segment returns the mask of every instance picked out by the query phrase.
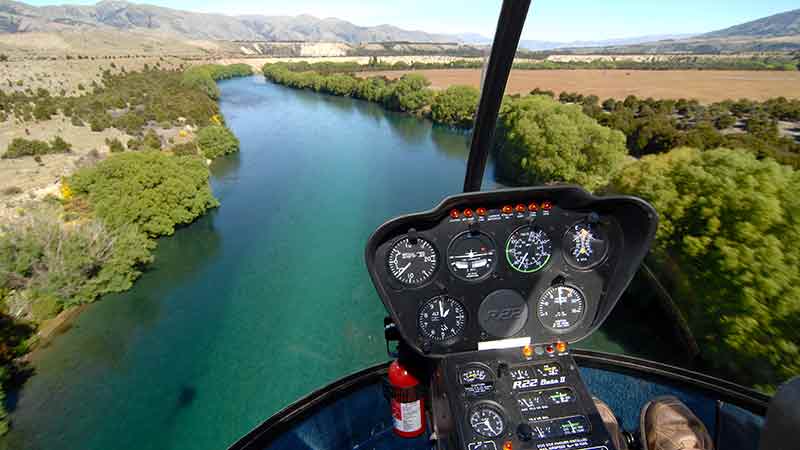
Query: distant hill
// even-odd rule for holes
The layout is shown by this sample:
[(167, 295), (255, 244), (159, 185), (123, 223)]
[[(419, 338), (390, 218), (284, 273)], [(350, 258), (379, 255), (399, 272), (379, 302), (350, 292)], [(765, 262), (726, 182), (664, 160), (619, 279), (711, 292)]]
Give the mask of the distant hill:
[(455, 36), (432, 34), (420, 31), (406, 30), (389, 25), (366, 27), (358, 26), (346, 21), (334, 18), (321, 19), (310, 15), (290, 16), (267, 16), (261, 15), (231, 16), (190, 12), (117, 0), (106, 0), (90, 6), (66, 5), (37, 7), (9, 0), (0, 0), (0, 33), (37, 32), (54, 32), (87, 29), (112, 29), (126, 31), (145, 31), (172, 35), (193, 39), (264, 41), (327, 41), (351, 43), (393, 41), (428, 42), (442, 42), (455, 40)]
[(655, 40), (648, 42), (617, 44), (595, 47), (575, 46), (559, 49), (564, 52), (579, 54), (595, 53), (600, 54), (661, 54), (666, 53), (727, 54), (757, 52), (789, 52), (800, 51), (800, 9), (798, 9), (737, 25), (724, 29), (691, 37), (676, 39)]
[(700, 38), (723, 38), (746, 37), (771, 38), (787, 36), (800, 35), (800, 8), (796, 10), (785, 12), (731, 27), (724, 29), (701, 35)]
[(693, 36), (692, 34), (680, 34), (676, 35), (655, 35), (592, 41), (550, 42), (552, 41), (526, 40), (520, 41), (520, 47), (524, 49), (533, 51), (550, 50), (566, 48), (603, 47), (607, 46), (630, 45), (652, 42), (662, 40), (687, 38)]

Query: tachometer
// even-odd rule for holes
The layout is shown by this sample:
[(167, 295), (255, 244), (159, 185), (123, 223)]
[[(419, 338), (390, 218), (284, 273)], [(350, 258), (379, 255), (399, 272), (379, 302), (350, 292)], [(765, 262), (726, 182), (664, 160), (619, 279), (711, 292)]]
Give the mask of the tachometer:
[(474, 432), (482, 436), (489, 438), (495, 438), (501, 436), (505, 430), (505, 421), (499, 409), (488, 403), (480, 403), (469, 412), (469, 423)]
[(431, 299), (424, 303), (420, 309), (418, 319), (418, 327), (421, 334), (426, 338), (435, 341), (445, 341), (457, 337), (463, 332), (466, 321), (466, 313), (463, 305), (457, 300), (447, 295), (441, 295)]
[(585, 312), (585, 297), (577, 288), (566, 285), (556, 285), (548, 288), (539, 298), (537, 309), (537, 315), (542, 325), (550, 331), (558, 333), (563, 333), (572, 330), (579, 324), (583, 317)]
[(438, 261), (436, 252), (432, 244), (428, 241), (421, 238), (417, 238), (413, 240), (409, 237), (405, 237), (394, 244), (389, 252), (387, 264), (390, 272), (394, 278), (406, 285), (419, 285), (429, 280), (435, 272), (438, 265)]
[(496, 260), (496, 253), (495, 244), (489, 236), (483, 233), (468, 231), (457, 236), (452, 240), (448, 248), (448, 264), (453, 275), (465, 281), (478, 281), (487, 277), (493, 270)]
[(583, 221), (575, 224), (568, 229), (563, 238), (563, 244), (565, 259), (571, 265), (579, 269), (588, 269), (602, 262), (606, 255), (607, 251), (607, 240), (604, 234), (598, 225)]
[(529, 273), (537, 272), (546, 266), (552, 254), (552, 242), (544, 230), (537, 226), (525, 225), (515, 230), (510, 236), (506, 245), (506, 255), (509, 265), (518, 272)]

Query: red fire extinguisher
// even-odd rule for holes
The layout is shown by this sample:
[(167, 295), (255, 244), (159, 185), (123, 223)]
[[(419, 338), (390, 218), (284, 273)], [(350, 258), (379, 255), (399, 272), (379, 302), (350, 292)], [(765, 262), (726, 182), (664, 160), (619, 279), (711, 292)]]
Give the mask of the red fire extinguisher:
[(401, 437), (410, 438), (419, 436), (425, 432), (425, 423), (423, 397), (418, 379), (407, 371), (398, 361), (393, 361), (388, 370), (388, 379), (391, 390), (390, 400), (393, 420), (394, 433)]

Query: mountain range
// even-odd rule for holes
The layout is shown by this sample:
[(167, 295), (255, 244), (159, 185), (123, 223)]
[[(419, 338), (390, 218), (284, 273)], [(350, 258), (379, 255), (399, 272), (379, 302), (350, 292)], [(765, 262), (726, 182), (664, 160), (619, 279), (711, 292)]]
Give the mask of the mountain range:
[[(11, 0), (0, 0), (0, 34), (39, 32), (95, 31), (112, 33), (131, 32), (141, 35), (177, 38), (187, 40), (220, 41), (280, 41), (335, 42), (350, 44), (370, 42), (455, 42), (479, 46), (491, 44), (491, 39), (474, 33), (452, 35), (402, 29), (391, 25), (361, 26), (336, 18), (318, 18), (310, 15), (288, 16), (250, 15), (231, 16), (220, 14), (198, 13), (118, 0), (105, 0), (93, 5), (58, 5), (37, 7)], [(577, 53), (706, 53), (758, 51), (787, 51), (800, 50), (800, 8), (709, 33), (694, 35), (661, 35), (597, 41), (554, 42), (535, 40), (523, 40), (520, 44), (521, 49), (532, 51), (549, 51), (556, 50)]]
[(352, 43), (390, 41), (437, 42), (453, 41), (456, 37), (402, 29), (389, 25), (362, 27), (340, 19), (332, 18), (321, 19), (310, 15), (288, 16), (274, 16), (254, 15), (232, 16), (191, 12), (116, 0), (105, 0), (91, 6), (63, 5), (37, 7), (9, 0), (0, 0), (0, 32), (10, 33), (21, 32), (54, 32), (81, 29), (109, 29), (137, 31), (151, 31), (179, 36), (191, 39), (259, 41), (331, 41)]

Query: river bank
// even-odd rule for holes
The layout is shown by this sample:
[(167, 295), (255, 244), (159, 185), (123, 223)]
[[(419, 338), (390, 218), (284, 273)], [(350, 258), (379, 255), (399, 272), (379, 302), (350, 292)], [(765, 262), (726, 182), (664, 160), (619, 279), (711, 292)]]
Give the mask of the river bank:
[[(155, 246), (155, 238), (173, 233), (174, 226), (189, 223), (218, 203), (210, 194), (209, 173), (206, 161), (238, 150), (238, 142), (216, 114), (216, 80), (250, 74), (249, 69), (202, 66), (186, 73), (183, 89), (178, 95), (198, 93), (214, 106), (199, 122), (188, 123), (186, 118), (178, 118), (168, 127), (155, 127), (145, 119), (149, 114), (146, 107), (140, 111), (142, 129), (129, 128), (124, 132), (105, 125), (99, 130), (106, 149), (104, 153), (82, 147), (74, 153), (66, 140), (66, 163), (59, 165), (47, 156), (6, 151), (0, 165), (3, 170), (14, 172), (14, 177), (4, 177), (3, 183), (17, 183), (2, 190), (7, 197), (0, 222), (0, 247), (4, 248), (0, 262), (0, 299), (2, 303), (2, 350), (0, 357), (3, 388), (14, 388), (27, 378), (33, 350), (48, 346), (56, 336), (67, 330), (86, 304), (105, 294), (129, 289), (153, 258), (150, 252)], [(56, 127), (49, 120), (25, 122), (28, 105), (24, 94), (12, 96), (10, 120), (61, 137), (65, 127), (76, 130), (77, 136), (90, 128), (72, 108), (83, 102), (39, 93), (35, 99), (35, 109), (50, 105), (52, 113), (72, 117), (71, 123)], [(121, 95), (134, 106), (135, 98), (125, 93), (142, 78), (152, 78), (143, 95), (171, 79), (169, 72), (147, 71), (114, 77), (107, 74), (106, 83), (114, 86), (113, 95)], [(29, 179), (27, 172), (12, 169), (26, 159), (38, 166), (36, 173), (47, 164), (57, 180)], [(8, 148), (36, 149), (40, 142), (26, 128), (26, 135), (33, 139), (14, 138)], [(90, 102), (103, 105), (106, 87), (96, 89)], [(175, 127), (179, 123), (187, 124), (168, 138), (160, 134)], [(137, 186), (143, 173), (151, 180), (150, 184)], [(177, 101), (173, 114), (184, 111)], [(136, 205), (144, 198), (150, 198), (146, 205)], [(91, 129), (95, 130), (95, 116), (91, 116)], [(121, 141), (117, 136), (126, 136), (126, 132), (134, 134)]]

